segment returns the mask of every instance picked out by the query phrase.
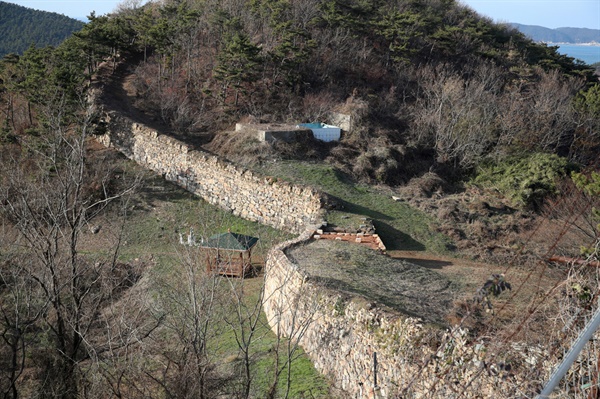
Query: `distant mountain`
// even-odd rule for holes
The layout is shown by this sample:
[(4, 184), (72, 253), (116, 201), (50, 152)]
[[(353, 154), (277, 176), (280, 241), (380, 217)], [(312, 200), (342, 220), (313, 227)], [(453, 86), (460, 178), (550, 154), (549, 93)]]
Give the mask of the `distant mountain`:
[(509, 24), (514, 27), (527, 36), (536, 42), (555, 43), (569, 43), (573, 44), (590, 43), (596, 43), (600, 44), (600, 30), (596, 29), (563, 27), (561, 28), (552, 29), (540, 26), (532, 25), (524, 25), (516, 23)]
[(22, 54), (32, 43), (39, 47), (44, 47), (48, 45), (56, 46), (73, 33), (80, 30), (85, 24), (82, 22), (57, 13), (48, 12), (35, 10), (14, 4), (0, 1), (0, 58), (9, 53)]

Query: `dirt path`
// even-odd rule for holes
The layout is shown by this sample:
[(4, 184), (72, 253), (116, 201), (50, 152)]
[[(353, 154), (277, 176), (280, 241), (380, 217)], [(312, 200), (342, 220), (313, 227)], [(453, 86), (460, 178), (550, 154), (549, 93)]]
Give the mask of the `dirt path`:
[[(470, 301), (476, 296), (477, 292), (489, 278), (493, 274), (505, 273), (505, 280), (512, 285), (512, 289), (492, 299), (495, 313), (486, 317), (488, 321), (497, 326), (503, 326), (507, 331), (511, 331), (520, 321), (528, 319), (527, 315), (529, 310), (537, 308), (548, 294), (555, 295), (560, 292), (562, 282), (565, 276), (559, 269), (549, 267), (545, 262), (536, 262), (527, 266), (508, 265), (496, 265), (458, 258), (446, 257), (418, 251), (388, 251), (389, 256), (434, 270), (445, 276), (452, 281), (460, 284), (463, 292), (462, 301)], [(529, 325), (532, 331), (543, 331), (543, 322), (538, 320)], [(552, 306), (547, 300), (542, 307)]]
[(142, 124), (154, 129), (161, 133), (166, 134), (171, 129), (152, 113), (145, 111), (137, 106), (138, 96), (134, 83), (135, 77), (136, 60), (131, 60), (131, 62), (125, 62), (119, 63), (114, 71), (111, 63), (106, 63), (102, 64), (97, 73), (97, 80), (104, 83), (103, 93), (100, 100), (107, 111), (114, 111), (133, 120), (134, 122)]
[[(446, 257), (440, 256), (425, 252), (417, 251), (388, 251), (388, 255), (393, 258), (398, 259), (437, 271), (452, 280), (460, 283), (464, 288), (466, 297), (474, 295), (479, 287), (493, 274), (505, 273), (506, 267), (477, 262), (458, 258)], [(510, 279), (511, 275), (509, 274), (506, 279)]]
[(388, 255), (394, 258), (399, 259), (431, 269), (433, 269), (443, 274), (452, 279), (460, 281), (465, 285), (472, 288), (477, 289), (493, 274), (505, 274), (507, 281), (519, 282), (528, 275), (533, 275), (528, 279), (533, 280), (532, 284), (536, 289), (541, 288), (547, 288), (552, 285), (563, 274), (556, 270), (547, 268), (545, 264), (540, 261), (533, 265), (529, 265), (527, 269), (520, 266), (512, 265), (497, 265), (460, 258), (440, 256), (425, 252), (415, 251), (388, 251)]
[(423, 251), (412, 251), (394, 250), (392, 251), (387, 251), (388, 255), (394, 258), (405, 260), (411, 263), (417, 264), (424, 267), (437, 270), (444, 273), (448, 273), (453, 270), (458, 270), (464, 268), (476, 270), (485, 270), (489, 271), (497, 269), (499, 273), (504, 271), (505, 267), (498, 266), (487, 263), (452, 257), (436, 255)]

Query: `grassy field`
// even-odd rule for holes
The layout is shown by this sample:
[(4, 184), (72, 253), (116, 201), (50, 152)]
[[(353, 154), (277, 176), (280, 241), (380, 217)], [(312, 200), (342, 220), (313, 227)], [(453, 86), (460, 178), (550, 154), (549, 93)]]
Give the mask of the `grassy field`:
[[(156, 302), (155, 312), (165, 312), (168, 317), (179, 313), (185, 317), (190, 284), (190, 265), (194, 271), (196, 288), (202, 289), (212, 277), (205, 275), (205, 254), (201, 248), (180, 245), (180, 234), (185, 242), (192, 228), (197, 239), (228, 231), (259, 237), (259, 241), (252, 253), (253, 264), (261, 271), (268, 250), (277, 243), (292, 238), (290, 234), (236, 217), (211, 205), (161, 178), (129, 164), (130, 172), (144, 174), (143, 183), (138, 193), (127, 204), (114, 204), (107, 214), (96, 222), (103, 227), (98, 234), (85, 233), (86, 254), (91, 257), (108, 249), (122, 230), (123, 237), (118, 257), (123, 262), (141, 261), (149, 265), (146, 271), (148, 288)], [(251, 342), (249, 356), (252, 363), (252, 397), (265, 397), (275, 375), (276, 356), (279, 356), (280, 371), (277, 397), (283, 397), (287, 388), (287, 378), (285, 340), (279, 341), (269, 327), (262, 309), (253, 316), (249, 314), (259, 301), (264, 279), (260, 276), (246, 279), (215, 277), (218, 290), (216, 309), (211, 310), (211, 324), (207, 344), (210, 359), (227, 381), (222, 384), (233, 384), (234, 377), (241, 372), (243, 356), (236, 339), (243, 330), (246, 335), (251, 331), (249, 321), (235, 323), (237, 305), (234, 300), (234, 291), (242, 297), (241, 311), (249, 318), (258, 317)], [(317, 372), (300, 347), (294, 353), (291, 369), (290, 398), (331, 398), (328, 384), (324, 377)], [(173, 350), (180, 345), (177, 330), (164, 326), (157, 333), (166, 349)], [(126, 213), (125, 223), (114, 215)], [(231, 385), (227, 385), (226, 391), (235, 392)]]
[(447, 253), (452, 244), (447, 237), (433, 231), (432, 225), (436, 223), (432, 218), (402, 202), (397, 202), (391, 198), (393, 194), (389, 188), (380, 188), (354, 182), (347, 176), (329, 165), (290, 161), (283, 161), (264, 165), (261, 169), (262, 173), (281, 179), (313, 186), (334, 197), (339, 209), (334, 210), (328, 214), (327, 219), (328, 223), (340, 225), (346, 220), (358, 215), (372, 219), (378, 233), (389, 250), (404, 250), (429, 251), (437, 253)]

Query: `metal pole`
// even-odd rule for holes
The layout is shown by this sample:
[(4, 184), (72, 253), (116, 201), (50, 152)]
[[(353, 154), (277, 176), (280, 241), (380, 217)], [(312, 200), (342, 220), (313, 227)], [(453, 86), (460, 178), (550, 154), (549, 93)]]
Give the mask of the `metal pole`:
[(600, 326), (600, 306), (598, 306), (592, 318), (588, 323), (585, 328), (580, 334), (575, 342), (561, 363), (551, 376), (545, 387), (537, 397), (537, 399), (548, 399), (553, 390), (557, 386), (574, 362), (585, 345), (593, 336), (596, 331)]
[(375, 352), (373, 353), (374, 365), (374, 384), (374, 388), (377, 388), (378, 385), (377, 380), (377, 352)]

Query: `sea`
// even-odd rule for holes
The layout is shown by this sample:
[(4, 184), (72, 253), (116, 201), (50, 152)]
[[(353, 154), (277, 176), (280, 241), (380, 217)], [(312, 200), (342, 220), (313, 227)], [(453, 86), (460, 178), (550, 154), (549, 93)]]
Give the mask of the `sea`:
[(558, 52), (573, 58), (578, 59), (584, 62), (589, 65), (600, 62), (600, 44), (558, 44)]

